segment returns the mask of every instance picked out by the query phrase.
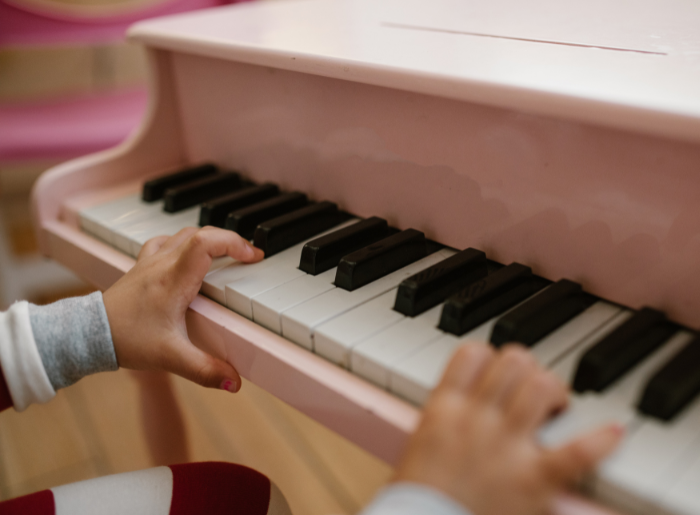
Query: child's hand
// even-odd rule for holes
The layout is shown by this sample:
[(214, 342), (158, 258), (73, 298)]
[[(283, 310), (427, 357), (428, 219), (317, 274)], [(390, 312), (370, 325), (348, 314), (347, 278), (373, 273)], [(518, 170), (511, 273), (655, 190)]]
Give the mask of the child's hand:
[(535, 439), (538, 428), (555, 412), (566, 407), (567, 389), (553, 374), (543, 371), (525, 349), (513, 346), (497, 353), (486, 345), (473, 344), (462, 347), (452, 360), (440, 384), (434, 391), (426, 407), (420, 426), (412, 438), (396, 473), (395, 481), (410, 481), (434, 487), (450, 496), (476, 515), (530, 515), (551, 513), (555, 496), (572, 486), (613, 450), (621, 438), (622, 430), (616, 426), (606, 427), (582, 437), (559, 449), (550, 450), (540, 447)]
[(164, 236), (150, 240), (143, 246), (135, 266), (123, 277), (104, 293), (104, 304), (110, 324), (117, 360), (121, 367), (143, 370), (162, 370), (172, 372), (207, 387), (215, 387), (234, 392), (240, 388), (241, 378), (231, 365), (204, 352), (193, 345), (188, 339), (185, 316), (189, 304), (193, 301), (214, 258), (227, 255), (243, 262), (257, 262), (263, 258), (263, 253), (233, 232), (210, 227), (200, 229), (188, 228), (171, 237)]

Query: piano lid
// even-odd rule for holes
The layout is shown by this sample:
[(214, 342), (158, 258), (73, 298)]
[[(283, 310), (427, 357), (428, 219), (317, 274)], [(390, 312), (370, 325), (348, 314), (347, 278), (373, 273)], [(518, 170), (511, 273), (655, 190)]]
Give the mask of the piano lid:
[(132, 39), (160, 48), (347, 80), (508, 108), (529, 113), (574, 120), (700, 142), (700, 3), (695, 0), (552, 0), (492, 0), (484, 3), (473, 0), (289, 0), (235, 5), (141, 22), (130, 29)]

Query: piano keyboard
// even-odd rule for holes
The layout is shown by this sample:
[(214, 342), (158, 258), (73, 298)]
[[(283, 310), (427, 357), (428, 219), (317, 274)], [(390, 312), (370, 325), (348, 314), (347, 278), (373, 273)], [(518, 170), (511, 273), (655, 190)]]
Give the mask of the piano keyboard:
[(474, 248), (459, 251), (428, 240), (418, 230), (393, 228), (377, 216), (362, 220), (341, 211), (333, 202), (312, 202), (301, 192), (283, 192), (274, 184), (255, 185), (238, 174), (205, 164), (147, 182), (141, 195), (131, 195), (80, 211), (82, 230), (135, 258), (146, 241), (158, 235), (172, 235), (185, 227), (209, 224), (236, 230), (266, 252), (264, 261), (246, 266), (226, 257), (216, 260), (204, 281), (201, 292), (222, 305), (413, 404), (423, 405), (456, 348), (465, 343), (489, 342), (497, 347), (514, 340), (528, 346), (537, 360), (573, 387), (571, 407), (541, 431), (541, 440), (552, 446), (605, 422), (616, 421), (625, 425), (628, 432), (621, 448), (602, 468), (590, 486), (595, 495), (644, 514), (659, 508), (671, 513), (700, 513), (700, 339), (692, 331), (667, 320), (663, 313), (650, 308), (634, 311), (585, 293), (579, 284), (565, 279), (555, 282), (537, 276), (523, 263), (499, 264)]

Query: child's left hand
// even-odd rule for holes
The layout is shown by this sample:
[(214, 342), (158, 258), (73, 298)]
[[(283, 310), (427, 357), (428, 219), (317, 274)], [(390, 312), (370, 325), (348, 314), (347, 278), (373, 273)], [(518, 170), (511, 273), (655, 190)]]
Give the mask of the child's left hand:
[(210, 227), (200, 229), (186, 228), (171, 237), (163, 236), (150, 240), (143, 246), (135, 266), (123, 277), (105, 292), (103, 298), (118, 362), (121, 367), (140, 370), (160, 370), (172, 372), (204, 386), (220, 388), (234, 392), (242, 386), (240, 376), (230, 364), (208, 354), (194, 346), (188, 338), (185, 316), (188, 307), (195, 298), (214, 257), (228, 256), (247, 263), (261, 261), (264, 253), (233, 232)]

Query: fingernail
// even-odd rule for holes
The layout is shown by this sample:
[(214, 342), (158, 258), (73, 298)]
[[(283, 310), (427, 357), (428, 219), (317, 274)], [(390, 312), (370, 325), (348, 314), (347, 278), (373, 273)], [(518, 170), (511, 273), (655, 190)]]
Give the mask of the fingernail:
[(611, 453), (619, 442), (625, 431), (624, 427), (620, 425), (614, 424), (600, 429), (595, 438), (590, 438), (585, 441), (584, 446), (589, 455), (594, 457), (595, 461)]
[(246, 242), (245, 245), (245, 258), (248, 259), (254, 259), (255, 255), (255, 250), (253, 246), (250, 243)]
[(233, 393), (235, 393), (239, 390), (239, 386), (238, 382), (231, 379), (224, 379), (220, 385), (220, 389)]
[(614, 424), (609, 427), (609, 429), (614, 435), (619, 437), (623, 435), (625, 432), (625, 426), (624, 426), (620, 424)]

